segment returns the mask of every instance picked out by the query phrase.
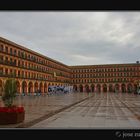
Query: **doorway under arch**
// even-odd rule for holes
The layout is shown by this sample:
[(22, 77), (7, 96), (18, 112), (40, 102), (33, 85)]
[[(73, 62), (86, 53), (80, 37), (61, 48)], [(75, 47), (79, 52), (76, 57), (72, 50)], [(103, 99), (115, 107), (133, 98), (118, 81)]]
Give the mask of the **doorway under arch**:
[(119, 86), (120, 85), (116, 84), (115, 83), (114, 92), (118, 93), (119, 91)]
[(31, 82), (29, 82), (28, 89), (29, 93), (33, 93), (33, 83)]
[(93, 83), (91, 86), (91, 92), (94, 92), (95, 91), (95, 87)]
[(132, 84), (128, 84), (127, 87), (127, 91), (128, 93), (132, 93), (133, 89)]
[(97, 92), (101, 92), (101, 85), (99, 84), (97, 84)]
[(22, 83), (22, 93), (27, 93), (27, 83), (28, 82), (24, 81)]
[(74, 92), (77, 92), (77, 85), (74, 85), (73, 88)]
[(90, 92), (89, 87), (89, 85), (85, 85), (85, 90), (87, 93)]
[(83, 85), (80, 85), (79, 87), (79, 91), (82, 92), (83, 92)]
[(107, 92), (107, 85), (105, 83), (103, 86), (103, 92)]
[(126, 86), (127, 85), (123, 84), (122, 83), (121, 88), (122, 93), (125, 93), (126, 91)]
[(113, 85), (111, 83), (109, 86), (109, 92), (113, 92)]

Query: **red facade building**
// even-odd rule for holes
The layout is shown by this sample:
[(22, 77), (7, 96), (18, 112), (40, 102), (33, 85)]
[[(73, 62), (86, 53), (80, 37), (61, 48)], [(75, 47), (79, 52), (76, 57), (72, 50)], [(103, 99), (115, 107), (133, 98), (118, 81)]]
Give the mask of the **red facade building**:
[(137, 90), (138, 86), (138, 82), (140, 78), (140, 65), (137, 61), (137, 63), (123, 64), (116, 64), (98, 65), (79, 66), (71, 66), (72, 72), (72, 80), (73, 86), (75, 91), (84, 92), (126, 92), (131, 92)]

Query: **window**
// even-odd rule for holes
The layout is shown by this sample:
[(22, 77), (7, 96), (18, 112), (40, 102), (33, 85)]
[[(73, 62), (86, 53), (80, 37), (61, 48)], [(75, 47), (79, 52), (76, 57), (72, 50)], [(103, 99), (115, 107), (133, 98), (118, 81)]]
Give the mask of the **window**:
[(18, 51), (18, 55), (20, 58), (20, 51)]
[(10, 75), (12, 75), (12, 69), (10, 69)]
[(21, 57), (24, 58), (24, 52), (21, 52)]
[(16, 70), (14, 70), (14, 75), (16, 75)]
[(17, 51), (15, 49), (14, 51), (14, 55), (17, 55)]
[(25, 58), (27, 58), (27, 54), (25, 52)]
[(22, 71), (22, 77), (24, 77), (24, 71)]
[(20, 71), (18, 71), (18, 76), (20, 76)]
[(0, 68), (0, 74), (3, 74), (3, 68)]
[(12, 63), (12, 58), (10, 58), (10, 63)]
[(12, 52), (12, 48), (10, 48), (10, 54), (14, 53)]
[(14, 61), (14, 65), (16, 65), (16, 61), (17, 63), (16, 58)]
[(8, 75), (8, 69), (5, 69), (5, 74)]
[(5, 61), (8, 62), (8, 57), (7, 58), (6, 56)]
[(3, 62), (3, 56), (0, 56), (0, 62)]
[(18, 66), (20, 66), (20, 60), (18, 60)]
[(3, 45), (1, 43), (0, 47), (0, 51), (3, 51)]
[(5, 50), (5, 52), (8, 53), (8, 47), (6, 45)]
[(22, 65), (24, 68), (24, 61), (22, 61)]

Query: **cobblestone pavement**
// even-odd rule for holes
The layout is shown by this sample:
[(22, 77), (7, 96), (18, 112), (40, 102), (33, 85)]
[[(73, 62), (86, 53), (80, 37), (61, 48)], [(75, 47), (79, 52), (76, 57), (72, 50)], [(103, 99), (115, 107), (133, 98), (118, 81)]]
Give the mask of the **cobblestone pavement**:
[[(47, 96), (49, 95), (43, 96), (17, 96), (15, 100), (14, 104), (20, 106), (24, 106), (25, 110), (25, 120), (23, 123), (7, 125), (0, 125), (0, 128), (6, 128), (23, 127), (27, 127), (42, 120), (44, 120), (44, 118), (48, 118), (50, 114), (55, 114), (55, 112), (59, 111), (59, 110), (69, 106), (80, 101), (89, 97), (93, 95), (94, 94), (80, 93), (70, 93), (68, 94), (63, 94), (53, 95)], [(3, 104), (1, 100), (0, 101), (0, 106), (3, 106)]]
[(140, 128), (140, 95), (136, 95), (127, 93), (95, 93), (93, 97), (92, 97), (61, 112), (51, 117), (32, 126), (31, 127), (31, 128), (35, 128), (56, 129), (71, 129), (76, 128), (80, 129), (85, 128), (97, 129), (104, 128), (118, 128), (126, 128), (124, 129), (131, 128)]

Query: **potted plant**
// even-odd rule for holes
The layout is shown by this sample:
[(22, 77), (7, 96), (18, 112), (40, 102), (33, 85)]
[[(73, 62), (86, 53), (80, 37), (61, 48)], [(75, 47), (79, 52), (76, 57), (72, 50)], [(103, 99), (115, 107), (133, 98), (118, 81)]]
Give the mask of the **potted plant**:
[(4, 86), (4, 94), (2, 95), (2, 99), (4, 103), (5, 106), (4, 107), (0, 107), (0, 124), (13, 124), (18, 123), (24, 121), (25, 115), (25, 111), (23, 107), (18, 107), (14, 105), (13, 106), (13, 102), (16, 96), (16, 81), (13, 79), (9, 79), (7, 80), (6, 81), (6, 82)]

